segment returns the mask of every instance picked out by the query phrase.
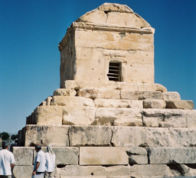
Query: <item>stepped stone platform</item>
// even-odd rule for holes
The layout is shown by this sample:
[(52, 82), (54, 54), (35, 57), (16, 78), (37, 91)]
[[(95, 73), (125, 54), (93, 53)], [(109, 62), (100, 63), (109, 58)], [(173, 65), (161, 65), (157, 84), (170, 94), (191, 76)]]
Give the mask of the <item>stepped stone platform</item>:
[(47, 145), (51, 145), (56, 155), (56, 178), (155, 178), (178, 177), (196, 177), (196, 112), (192, 101), (182, 100), (178, 92), (169, 92), (163, 85), (154, 83), (154, 29), (141, 17), (125, 5), (106, 3), (94, 10), (85, 14), (72, 24), (59, 46), (61, 54), (61, 81), (60, 88), (56, 90), (38, 106), (26, 120), (26, 126), (18, 132), (19, 137), (18, 146), (13, 149), (16, 160), (16, 166), (13, 171), (16, 178), (30, 178), (33, 168), (33, 160), (36, 154), (32, 145), (37, 144), (42, 145), (43, 151)]

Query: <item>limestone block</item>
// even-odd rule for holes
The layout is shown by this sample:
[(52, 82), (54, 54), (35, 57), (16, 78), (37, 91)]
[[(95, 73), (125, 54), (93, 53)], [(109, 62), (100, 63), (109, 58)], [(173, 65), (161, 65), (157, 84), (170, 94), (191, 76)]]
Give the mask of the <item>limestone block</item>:
[(56, 165), (71, 165), (69, 164), (74, 165), (78, 165), (79, 159), (78, 161), (79, 153), (79, 148), (73, 147), (54, 147), (53, 150), (56, 156)]
[(58, 88), (60, 89), (55, 90), (53, 94), (55, 96), (76, 96), (76, 91), (73, 89), (69, 89), (65, 88), (67, 89), (63, 88)]
[(93, 124), (96, 125), (110, 125), (121, 126), (119, 125), (128, 126), (142, 126), (142, 121), (141, 114), (139, 109), (123, 108), (98, 108), (96, 111), (96, 113), (95, 120)]
[(187, 116), (187, 112), (183, 111), (183, 110), (161, 109), (145, 109), (142, 111), (143, 121), (144, 125), (148, 127), (187, 127), (187, 119), (186, 121)]
[(152, 86), (154, 86), (154, 90), (157, 91), (163, 92), (167, 92), (167, 88), (160, 84), (156, 83)]
[(186, 111), (186, 115), (187, 127), (190, 128), (196, 128), (196, 110), (186, 110), (185, 113)]
[(79, 90), (79, 96), (95, 99), (96, 98), (114, 99), (120, 99), (120, 90), (118, 90), (107, 88), (86, 88), (88, 89), (83, 88)]
[(33, 154), (34, 148), (32, 147), (13, 147), (13, 152), (15, 159), (16, 162), (15, 165), (20, 166), (29, 166), (33, 164)]
[(163, 100), (154, 100), (156, 99), (152, 100), (146, 99), (148, 100), (144, 100), (143, 103), (143, 108), (165, 108), (166, 106), (166, 102)]
[(136, 127), (124, 127), (126, 126), (120, 127), (115, 127), (117, 126), (113, 127), (113, 136), (111, 141), (112, 145), (117, 146), (140, 146), (161, 147), (163, 146), (168, 147), (183, 147), (192, 146), (196, 145), (196, 139), (195, 135), (196, 133), (196, 129), (194, 128), (156, 128)]
[(130, 147), (129, 149), (128, 147), (127, 153), (129, 156), (129, 163), (130, 165), (139, 164), (148, 164), (147, 152), (145, 148), (139, 147)]
[(107, 167), (103, 166), (85, 166), (69, 165), (65, 166), (67, 167), (61, 168), (62, 169), (57, 168), (57, 173), (61, 175), (62, 176), (94, 176), (92, 177), (99, 176), (122, 176), (129, 175), (130, 166), (111, 166)]
[(95, 118), (95, 107), (81, 106), (77, 107), (77, 105), (75, 106), (65, 106), (63, 109), (63, 125), (81, 125), (85, 126), (89, 125), (94, 122)]
[(71, 146), (106, 146), (110, 145), (110, 143), (112, 136), (112, 131), (110, 127), (101, 126), (103, 127), (97, 126), (93, 126), (83, 127), (75, 126), (77, 127), (72, 126), (69, 131), (70, 145)]
[(61, 107), (62, 111), (62, 124), (65, 125), (88, 125), (92, 122), (94, 121), (95, 116), (95, 112), (94, 103), (91, 99), (82, 97), (66, 96), (54, 96), (51, 102), (51, 104), (55, 105), (59, 105), (54, 107)]
[(53, 96), (51, 103), (52, 105), (56, 105), (73, 107), (75, 106), (76, 107), (89, 106), (93, 107), (94, 105), (94, 103), (92, 99), (82, 97), (68, 96)]
[(122, 147), (81, 147), (80, 150), (80, 165), (128, 165), (128, 156), (126, 152), (126, 148)]
[(69, 127), (65, 126), (43, 126), (27, 125), (25, 128), (26, 131), (25, 136), (25, 146), (28, 146), (32, 144), (32, 143), (37, 144), (45, 145), (58, 146), (68, 146), (69, 144), (68, 131)]
[(68, 89), (74, 89), (75, 90), (79, 88), (79, 87), (78, 83), (74, 80), (66, 80), (65, 83), (65, 88)]
[(149, 178), (156, 176), (173, 176), (168, 166), (164, 165), (135, 165), (130, 167), (130, 175), (134, 177), (137, 177), (150, 176)]
[(195, 164), (196, 160), (196, 148), (190, 147), (176, 148), (166, 147), (163, 147), (159, 148), (150, 148), (150, 163), (153, 164), (167, 164), (172, 162), (173, 161), (182, 164)]
[(39, 125), (49, 125), (58, 126), (62, 125), (62, 107), (60, 106), (41, 106), (37, 107), (35, 111), (34, 110), (35, 114), (36, 124)]
[(181, 98), (179, 93), (177, 92), (164, 92), (163, 95), (163, 99), (167, 101), (169, 100), (170, 101), (176, 100), (180, 100)]
[(87, 89), (83, 88), (79, 90), (78, 94), (79, 96), (93, 99), (97, 98), (98, 93), (98, 89), (93, 88), (89, 88)]
[(31, 178), (32, 176), (33, 166), (15, 166), (13, 170), (13, 172), (14, 178)]
[(95, 99), (95, 106), (98, 107), (114, 108), (137, 108), (135, 109), (143, 108), (142, 101), (136, 100), (126, 100), (110, 99)]
[(133, 91), (125, 90), (121, 90), (121, 99), (137, 100), (152, 99), (162, 99), (163, 97), (161, 92), (159, 91)]
[(193, 101), (180, 100), (178, 101), (166, 101), (166, 106), (167, 108), (176, 109), (193, 109), (194, 107)]

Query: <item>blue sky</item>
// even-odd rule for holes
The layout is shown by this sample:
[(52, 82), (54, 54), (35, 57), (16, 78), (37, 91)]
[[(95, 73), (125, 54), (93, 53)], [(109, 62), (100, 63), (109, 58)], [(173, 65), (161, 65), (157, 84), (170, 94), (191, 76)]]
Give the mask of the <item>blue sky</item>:
[[(66, 30), (71, 23), (86, 12), (95, 8), (106, 1), (100, 0), (74, 0), (70, 1), (66, 0), (0, 0), (0, 132), (5, 131), (15, 133), (25, 125), (26, 117), (46, 98), (51, 95), (55, 89), (59, 88), (60, 78), (59, 70), (60, 66), (60, 55), (58, 49), (58, 44), (66, 33)], [(164, 85), (170, 91), (178, 91), (181, 95), (182, 99), (196, 101), (196, 6), (196, 0), (147, 0), (107, 0), (107, 2), (113, 2), (126, 4), (151, 24), (156, 29), (155, 36), (155, 81)]]

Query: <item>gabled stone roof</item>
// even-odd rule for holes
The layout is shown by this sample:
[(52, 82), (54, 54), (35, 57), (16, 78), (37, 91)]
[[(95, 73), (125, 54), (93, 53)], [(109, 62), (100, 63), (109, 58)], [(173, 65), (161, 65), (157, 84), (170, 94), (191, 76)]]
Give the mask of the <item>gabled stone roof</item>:
[(113, 3), (105, 3), (93, 10), (88, 12), (82, 16), (76, 21), (79, 22), (85, 22), (86, 24), (90, 24), (100, 26), (109, 26), (132, 28), (137, 28), (141, 29), (151, 27), (149, 23), (142, 18), (142, 17), (137, 14), (130, 8), (126, 5), (119, 4)]

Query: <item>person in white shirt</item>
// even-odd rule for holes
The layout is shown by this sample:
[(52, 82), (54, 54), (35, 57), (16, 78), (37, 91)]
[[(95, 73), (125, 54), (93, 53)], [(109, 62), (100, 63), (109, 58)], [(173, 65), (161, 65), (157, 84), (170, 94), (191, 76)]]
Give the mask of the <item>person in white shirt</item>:
[(45, 154), (41, 149), (41, 146), (37, 145), (36, 144), (35, 149), (37, 153), (37, 154), (34, 161), (34, 169), (32, 175), (33, 175), (32, 178), (44, 178), (44, 176), (46, 169), (46, 165), (45, 167), (46, 163)]
[(2, 144), (2, 148), (4, 149), (0, 150), (0, 178), (11, 178), (12, 174), (12, 170), (14, 167), (15, 160), (14, 157), (13, 153), (11, 153), (8, 149), (9, 145), (7, 143), (3, 142)]
[(45, 178), (54, 178), (55, 165), (55, 161), (56, 157), (51, 147), (49, 146), (47, 146), (47, 149), (45, 154), (46, 158), (46, 171)]

